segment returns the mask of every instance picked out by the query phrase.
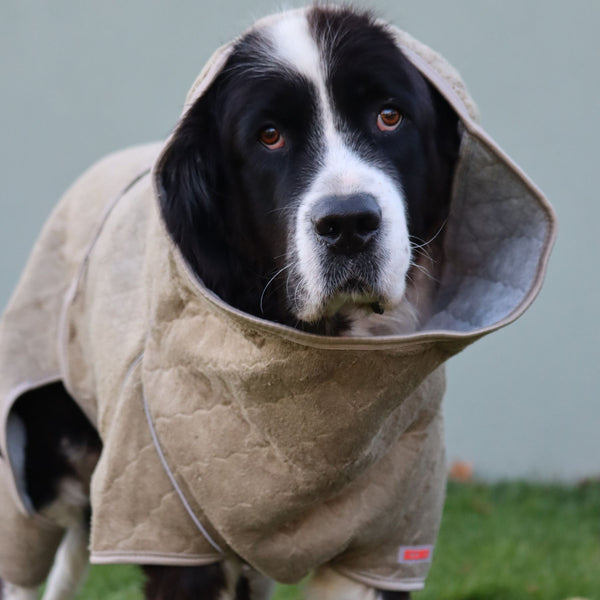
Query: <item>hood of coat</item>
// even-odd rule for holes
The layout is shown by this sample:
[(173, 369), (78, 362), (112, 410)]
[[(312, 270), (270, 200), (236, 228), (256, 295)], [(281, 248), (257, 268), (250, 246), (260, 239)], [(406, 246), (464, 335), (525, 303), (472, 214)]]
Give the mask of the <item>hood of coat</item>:
[[(249, 323), (265, 332), (311, 346), (347, 348), (388, 346), (395, 341), (399, 343), (438, 340), (442, 342), (454, 341), (458, 350), (472, 341), (517, 319), (531, 304), (540, 290), (555, 235), (556, 222), (554, 212), (542, 193), (481, 127), (477, 108), (458, 72), (438, 53), (394, 26), (382, 24), (393, 36), (400, 50), (449, 103), (459, 117), (461, 133), (460, 153), (456, 163), (449, 217), (445, 225), (444, 256), (440, 280), (428, 319), (420, 325), (417, 331), (408, 335), (372, 337), (351, 341), (346, 338), (336, 340), (298, 331), (239, 311), (223, 302), (190, 272), (196, 291), (220, 309), (224, 314)], [(218, 49), (211, 57), (190, 89), (180, 121), (184, 120), (189, 110), (209, 90), (237, 44), (247, 33)], [(173, 135), (166, 143), (155, 165), (154, 180), (157, 196), (164, 194), (163, 169), (170, 154)], [(311, 9), (300, 9), (269, 16), (260, 20), (248, 31), (258, 32), (276, 25), (279, 21), (307, 13)], [(186, 263), (176, 250), (177, 260)]]

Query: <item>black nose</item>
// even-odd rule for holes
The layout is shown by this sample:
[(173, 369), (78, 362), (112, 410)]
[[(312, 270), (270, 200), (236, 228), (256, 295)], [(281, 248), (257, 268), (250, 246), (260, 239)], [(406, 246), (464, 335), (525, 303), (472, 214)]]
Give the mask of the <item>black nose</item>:
[(322, 199), (314, 206), (311, 216), (314, 229), (319, 239), (327, 245), (334, 252), (346, 254), (353, 254), (362, 250), (375, 235), (381, 223), (381, 211), (375, 199), (372, 195), (364, 193), (342, 196), (329, 196)]

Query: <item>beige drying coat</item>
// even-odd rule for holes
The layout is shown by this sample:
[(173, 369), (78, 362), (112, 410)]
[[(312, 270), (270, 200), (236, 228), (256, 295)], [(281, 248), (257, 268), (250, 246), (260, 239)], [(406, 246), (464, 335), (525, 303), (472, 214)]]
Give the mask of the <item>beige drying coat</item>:
[[(293, 582), (325, 562), (349, 576), (381, 588), (410, 590), (423, 587), (438, 529), (444, 496), (445, 468), (440, 402), (444, 391), (443, 363), (474, 340), (513, 321), (531, 304), (540, 287), (554, 235), (554, 214), (542, 195), (476, 123), (476, 110), (457, 74), (441, 57), (403, 33), (393, 30), (404, 53), (454, 107), (462, 122), (463, 136), (445, 239), (445, 260), (433, 316), (415, 335), (350, 339), (315, 336), (250, 316), (223, 303), (196, 278), (168, 237), (158, 209), (162, 166), (170, 145), (138, 147), (110, 156), (87, 171), (65, 195), (46, 224), (0, 324), (0, 577), (26, 586), (43, 580), (62, 531), (56, 524), (33, 512), (23, 486), (23, 429), (10, 409), (23, 392), (60, 379), (101, 434), (104, 449), (92, 480), (92, 561), (195, 565), (209, 563), (235, 553), (260, 571), (282, 582)], [(217, 51), (191, 90), (188, 107), (201, 96), (219, 72), (231, 50), (231, 44)]]

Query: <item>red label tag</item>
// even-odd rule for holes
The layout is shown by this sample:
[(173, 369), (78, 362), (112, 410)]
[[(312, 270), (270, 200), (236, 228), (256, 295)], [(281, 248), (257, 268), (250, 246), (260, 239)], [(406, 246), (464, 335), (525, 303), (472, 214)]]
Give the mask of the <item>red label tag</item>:
[(419, 546), (401, 547), (399, 553), (399, 563), (430, 562), (433, 550), (433, 546), (429, 545)]
[(408, 549), (404, 551), (403, 558), (406, 561), (424, 560), (429, 558), (430, 554), (430, 550), (428, 549), (408, 550)]

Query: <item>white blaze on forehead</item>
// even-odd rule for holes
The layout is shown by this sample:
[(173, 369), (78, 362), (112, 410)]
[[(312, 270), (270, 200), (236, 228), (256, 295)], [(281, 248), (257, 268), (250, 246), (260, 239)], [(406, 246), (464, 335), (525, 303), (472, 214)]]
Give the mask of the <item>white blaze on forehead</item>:
[(323, 81), (319, 49), (310, 32), (308, 23), (304, 14), (291, 14), (271, 25), (268, 30), (274, 49), (274, 58), (292, 68), (316, 83), (319, 87), (323, 85)]
[(318, 96), (319, 107), (322, 113), (321, 124), (329, 144), (337, 135), (334, 128), (333, 113), (325, 82), (325, 74), (321, 55), (317, 44), (311, 33), (305, 14), (297, 13), (285, 17), (272, 25), (268, 31), (274, 52), (273, 59), (303, 76), (315, 86)]

